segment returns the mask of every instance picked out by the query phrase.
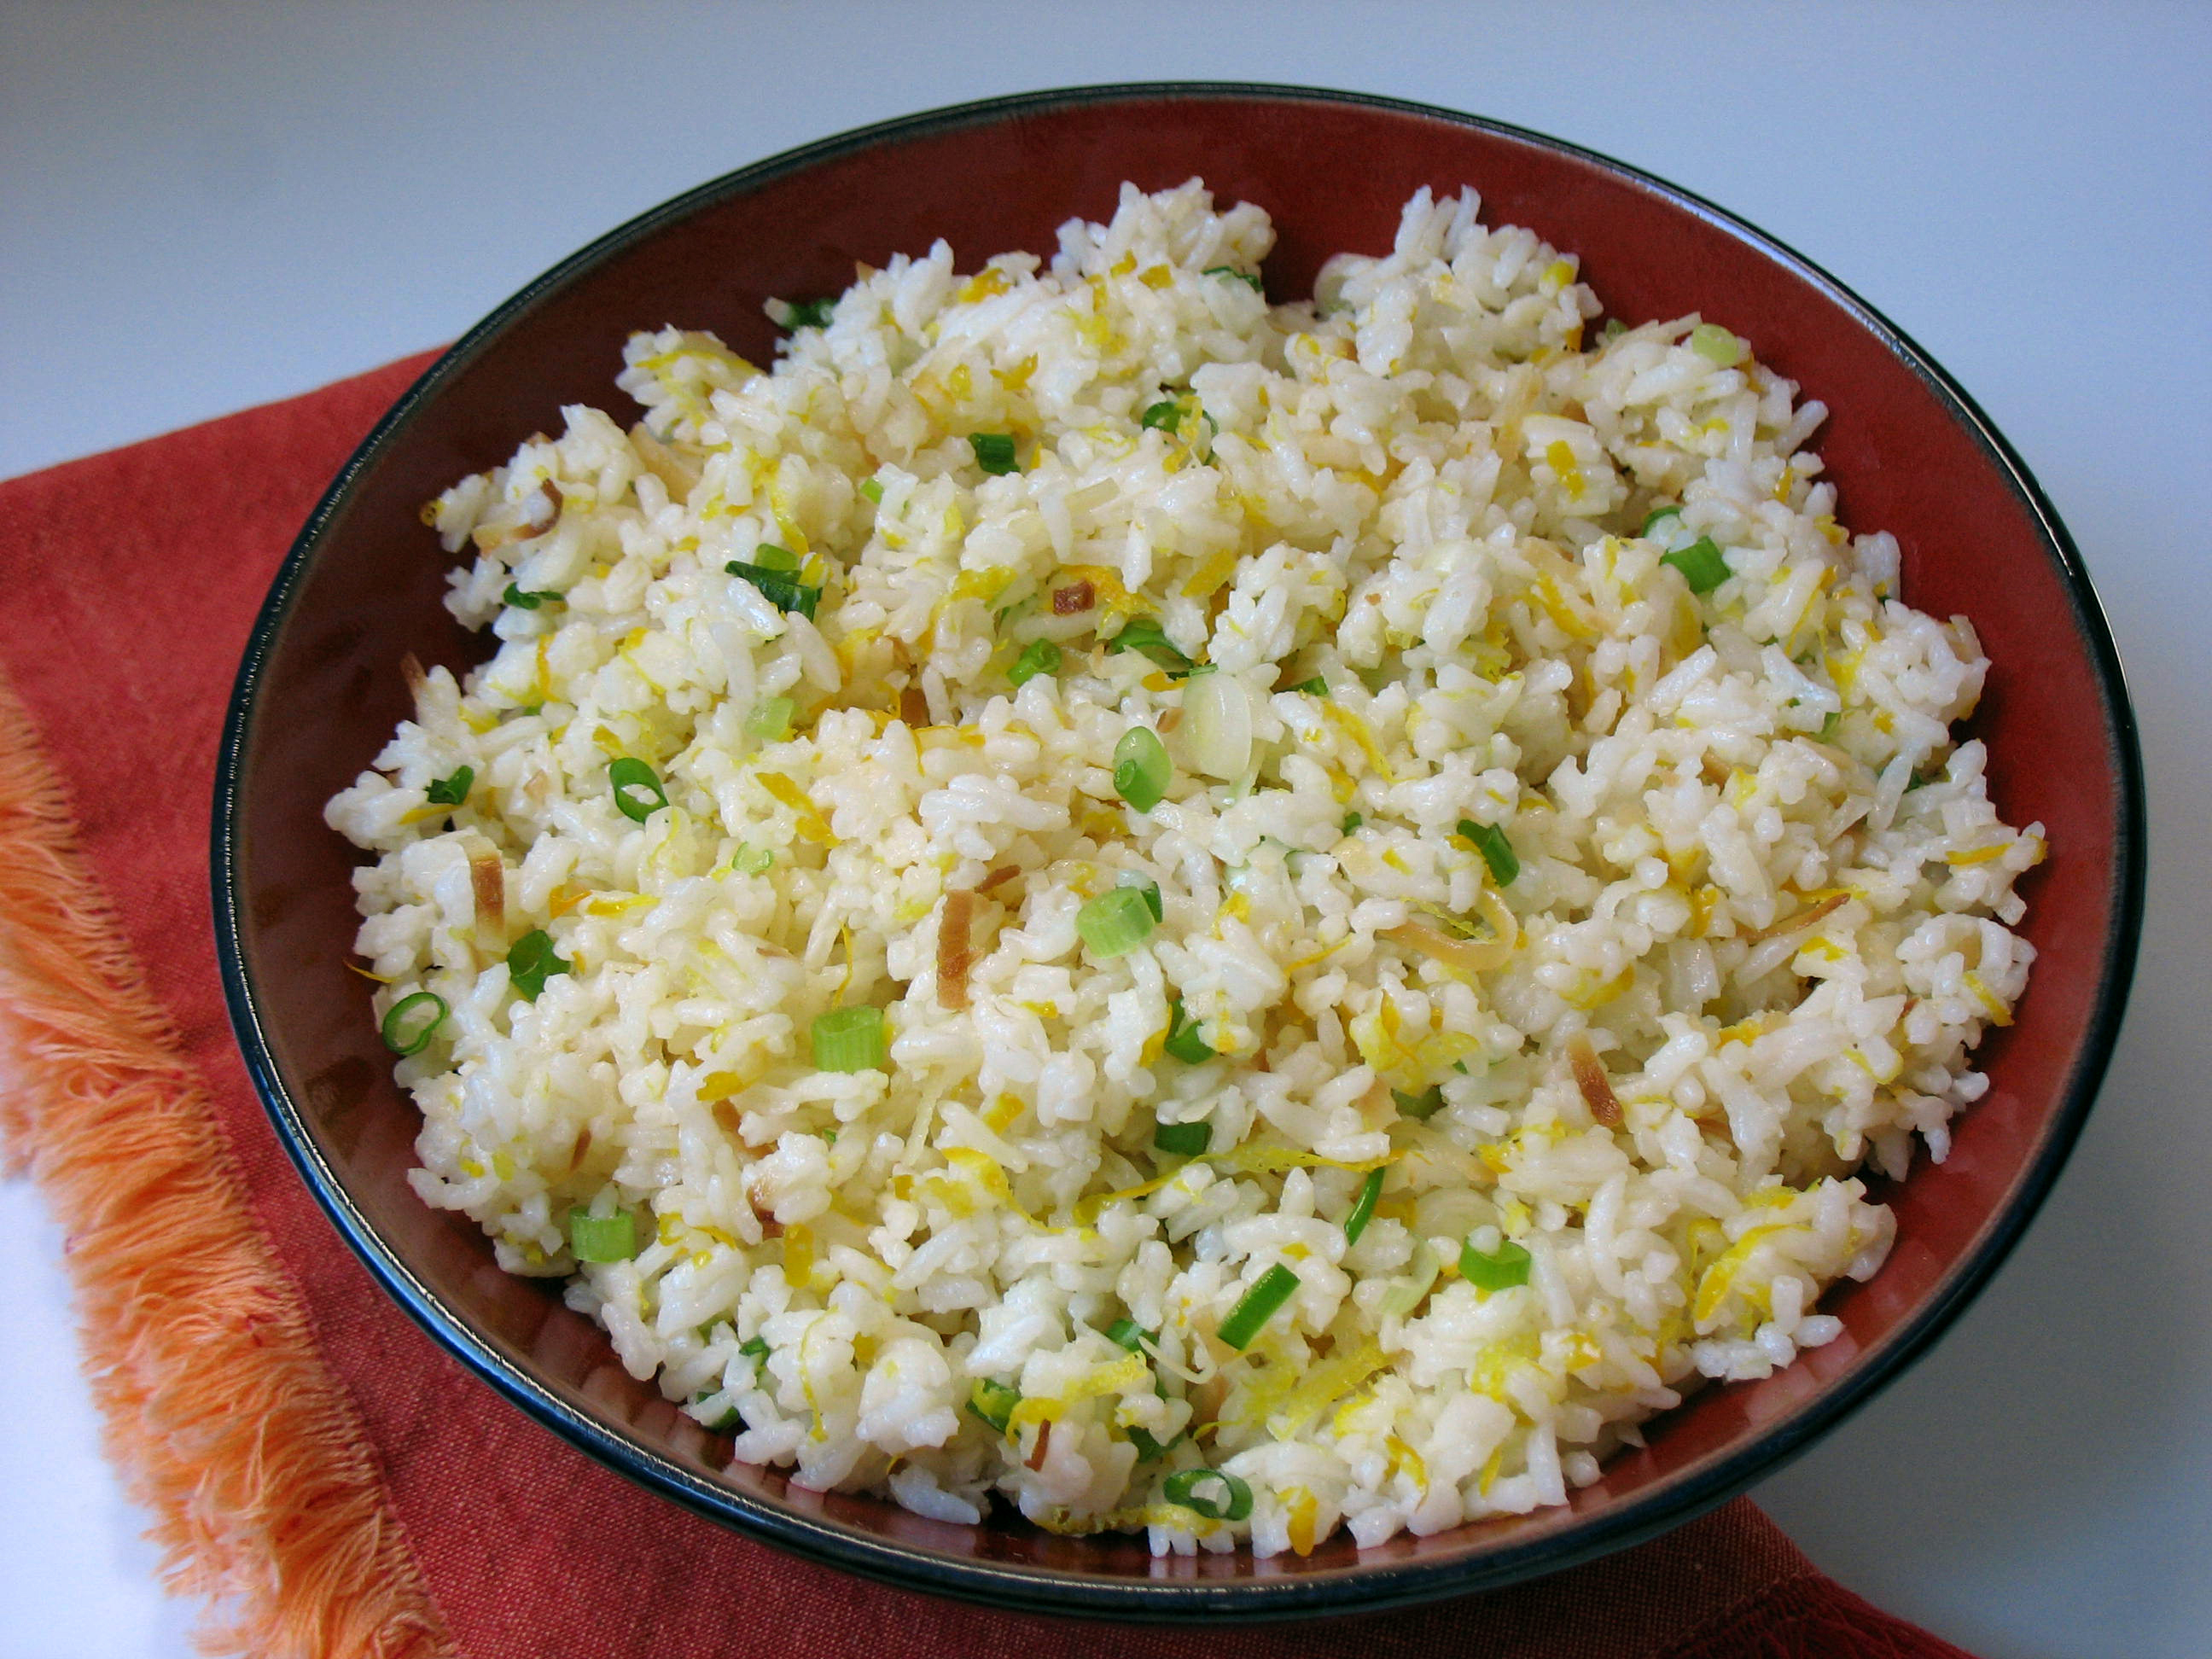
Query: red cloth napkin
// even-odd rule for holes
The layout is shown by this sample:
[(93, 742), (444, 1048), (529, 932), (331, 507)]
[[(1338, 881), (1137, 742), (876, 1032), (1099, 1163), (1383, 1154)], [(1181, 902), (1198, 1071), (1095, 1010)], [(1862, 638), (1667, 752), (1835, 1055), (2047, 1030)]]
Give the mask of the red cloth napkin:
[(1823, 1576), (1746, 1500), (1655, 1541), (1535, 1583), (1401, 1613), (1288, 1626), (1121, 1627), (1007, 1614), (877, 1586), (781, 1555), (629, 1485), (539, 1429), (433, 1344), (378, 1290), (326, 1223), (288, 1164), (245, 1076), (220, 1000), (206, 892), (206, 825), (218, 726), (252, 616), (295, 532), (352, 447), (428, 360), (417, 357), (302, 397), (0, 485), (0, 1002), (27, 1086), (0, 1105), (0, 1132), (39, 1176), (70, 1237), (88, 1355), (122, 1477), (154, 1512), (176, 1583), (227, 1601), (230, 1647), (258, 1654), (729, 1659), (781, 1654), (1158, 1656), (1486, 1655), (1503, 1659), (1965, 1658), (1960, 1650), (1880, 1612)]

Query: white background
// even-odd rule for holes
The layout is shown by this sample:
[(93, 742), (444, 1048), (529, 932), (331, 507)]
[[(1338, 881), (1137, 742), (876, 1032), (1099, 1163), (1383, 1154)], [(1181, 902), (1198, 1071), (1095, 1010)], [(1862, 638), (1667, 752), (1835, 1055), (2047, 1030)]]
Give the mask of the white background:
[[(2209, 386), (2212, 386), (2212, 28), (2200, 7), (1929, 5), (1299, 4), (815, 6), (386, 4), (356, 8), (0, 3), (0, 477), (291, 392), (452, 337), (544, 266), (623, 219), (712, 175), (850, 126), (975, 97), (1084, 82), (1213, 77), (1332, 85), (1436, 102), (1534, 127), (1630, 161), (1720, 202), (1796, 246), (1887, 312), (1972, 390), (2035, 470), (2083, 547), (2127, 659), (2143, 726), (2154, 825), (2152, 903), (2128, 1031), (2100, 1107), (2053, 1200), (1995, 1285), (1910, 1376), (1756, 1496), (1821, 1565), (1869, 1596), (1990, 1659), (2175, 1659), (2212, 1653), (2212, 1289), (2203, 1186), (2212, 924), (2212, 748), (2203, 738)], [(152, 1553), (96, 1450), (91, 1397), (77, 1375), (57, 1230), (21, 1181), (0, 1189), (0, 1655), (183, 1656), (191, 1613), (154, 1588)]]

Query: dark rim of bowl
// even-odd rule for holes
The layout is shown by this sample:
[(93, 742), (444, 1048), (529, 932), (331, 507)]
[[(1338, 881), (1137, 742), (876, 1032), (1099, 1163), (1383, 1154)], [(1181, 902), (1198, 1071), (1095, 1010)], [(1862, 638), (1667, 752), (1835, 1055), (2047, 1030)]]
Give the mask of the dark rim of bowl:
[[(1651, 1537), (1721, 1504), (1797, 1456), (1893, 1381), (1950, 1324), (2003, 1261), (2044, 1200), (2070, 1152), (2112, 1056), (2132, 978), (2143, 902), (2145, 799), (2136, 727), (2121, 662), (2075, 544), (2039, 483), (1974, 400), (1901, 330), (1826, 270), (1764, 232), (1693, 193), (1599, 153), (1505, 123), (1389, 97), (1303, 87), (1211, 82), (1110, 84), (1012, 95), (955, 106), (867, 126), (787, 151), (702, 185), (628, 222), (540, 276), (482, 320), (416, 380), (349, 459), (297, 537), (259, 613), (235, 682), (219, 756), (213, 808), (211, 871), (217, 948), (228, 1012), (252, 1079), (290, 1158), (343, 1237), (389, 1293), (431, 1336), (525, 1412), (600, 1463), (703, 1516), (799, 1555), (891, 1583), (1022, 1611), (1147, 1621), (1200, 1617), (1249, 1620), (1378, 1610), (1490, 1589), (1553, 1572)], [(1051, 1569), (1014, 1566), (896, 1544), (757, 1499), (649, 1452), (566, 1403), (478, 1340), (465, 1321), (380, 1240), (322, 1158), (267, 1042), (243, 957), (239, 835), (243, 765), (262, 673), (311, 560), (362, 476), (429, 400), (492, 339), (552, 292), (707, 204), (860, 149), (1080, 104), (1165, 100), (1253, 99), (1360, 106), (1471, 128), (1595, 165), (1700, 218), (1790, 270), (1853, 316), (1917, 377), (1974, 439), (2027, 508), (2066, 583), (2075, 625), (2099, 678), (2118, 805), (2112, 912), (2096, 1002), (2079, 1058), (2014, 1199), (1913, 1317), (1869, 1352), (1854, 1372), (1734, 1450), (1557, 1532), (1467, 1559), (1377, 1564), (1309, 1575), (1222, 1583), (1101, 1578)]]

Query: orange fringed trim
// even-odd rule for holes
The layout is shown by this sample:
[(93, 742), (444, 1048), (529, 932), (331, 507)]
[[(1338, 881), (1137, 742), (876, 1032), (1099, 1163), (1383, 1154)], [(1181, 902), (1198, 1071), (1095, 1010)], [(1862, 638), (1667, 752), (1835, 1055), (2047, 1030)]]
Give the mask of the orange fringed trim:
[(297, 1294), (244, 1202), (240, 1182), (198, 1080), (173, 1050), (172, 1033), (74, 847), (72, 822), (18, 701), (0, 684), (0, 1019), (10, 1041), (14, 1087), (0, 1091), (0, 1148), (30, 1170), (67, 1235), (88, 1378), (105, 1418), (105, 1448), (131, 1497), (152, 1512), (168, 1588), (212, 1600), (200, 1641), (210, 1651), (300, 1659), (428, 1659), (453, 1652), (385, 1495), (351, 1407), (315, 1352)]

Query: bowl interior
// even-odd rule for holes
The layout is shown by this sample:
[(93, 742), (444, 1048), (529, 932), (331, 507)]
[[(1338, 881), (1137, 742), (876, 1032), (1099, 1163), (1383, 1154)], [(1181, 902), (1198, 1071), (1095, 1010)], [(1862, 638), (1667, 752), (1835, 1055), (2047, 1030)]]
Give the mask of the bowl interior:
[[(1227, 1589), (1232, 1607), (1389, 1599), (1498, 1581), (1625, 1541), (1726, 1496), (1825, 1428), (1917, 1348), (1985, 1277), (2055, 1173), (2101, 1067), (2132, 947), (2136, 825), (2130, 731), (2100, 621), (2032, 494), (1941, 383), (1810, 270), (1718, 214), (1594, 157), (1525, 135), (1405, 106), (1255, 89), (1136, 89), (981, 106), (832, 142), (710, 185), (591, 249), (512, 303), (431, 372), (356, 460), (281, 577), (244, 677), (224, 775), (229, 863), (218, 846), (219, 909), (242, 1040), (295, 1153), (356, 1248), (434, 1332), (560, 1431), (693, 1505), (849, 1564), (963, 1591), (1143, 1611), (1149, 1589)], [(757, 362), (775, 351), (763, 300), (837, 291), (854, 270), (947, 239), (966, 270), (1004, 249), (1051, 250), (1064, 219), (1109, 217), (1123, 179), (1155, 191), (1192, 177), (1270, 211), (1280, 240), (1264, 271), (1272, 297), (1303, 295), (1331, 252), (1387, 250), (1401, 203), (1419, 187), (1479, 189), (1487, 222), (1522, 223), (1571, 252), (1611, 313), (1637, 321), (1697, 311), (1732, 328), (1832, 413), (1814, 443), (1839, 487), (1844, 523), (1897, 534), (1908, 599), (1936, 615), (1969, 614), (1995, 666), (1972, 730), (1990, 743), (1993, 795), (2011, 823), (2043, 822), (2052, 856), (2024, 885), (2039, 962), (2016, 1024), (1984, 1045), (1990, 1093), (1957, 1122), (1953, 1155), (1891, 1191), (1900, 1237), (1883, 1273), (1826, 1298), (1846, 1334), (1764, 1383), (1707, 1389), (1563, 1509), (1356, 1553), (1341, 1536), (1304, 1558), (1152, 1560), (1139, 1539), (1062, 1540), (1018, 1524), (941, 1525), (873, 1500), (799, 1492), (774, 1472), (723, 1468), (728, 1449), (621, 1370), (598, 1328), (562, 1307), (553, 1287), (501, 1273), (472, 1223), (422, 1206), (404, 1182), (417, 1118), (392, 1081), (362, 982), (344, 969), (355, 930), (349, 847), (323, 825), (322, 804), (368, 763), (409, 708), (398, 665), (406, 653), (462, 671), (487, 653), (441, 607), (447, 557), (416, 516), (421, 504), (460, 476), (493, 465), (573, 401), (621, 407), (612, 380), (629, 331), (668, 323), (713, 330)]]

